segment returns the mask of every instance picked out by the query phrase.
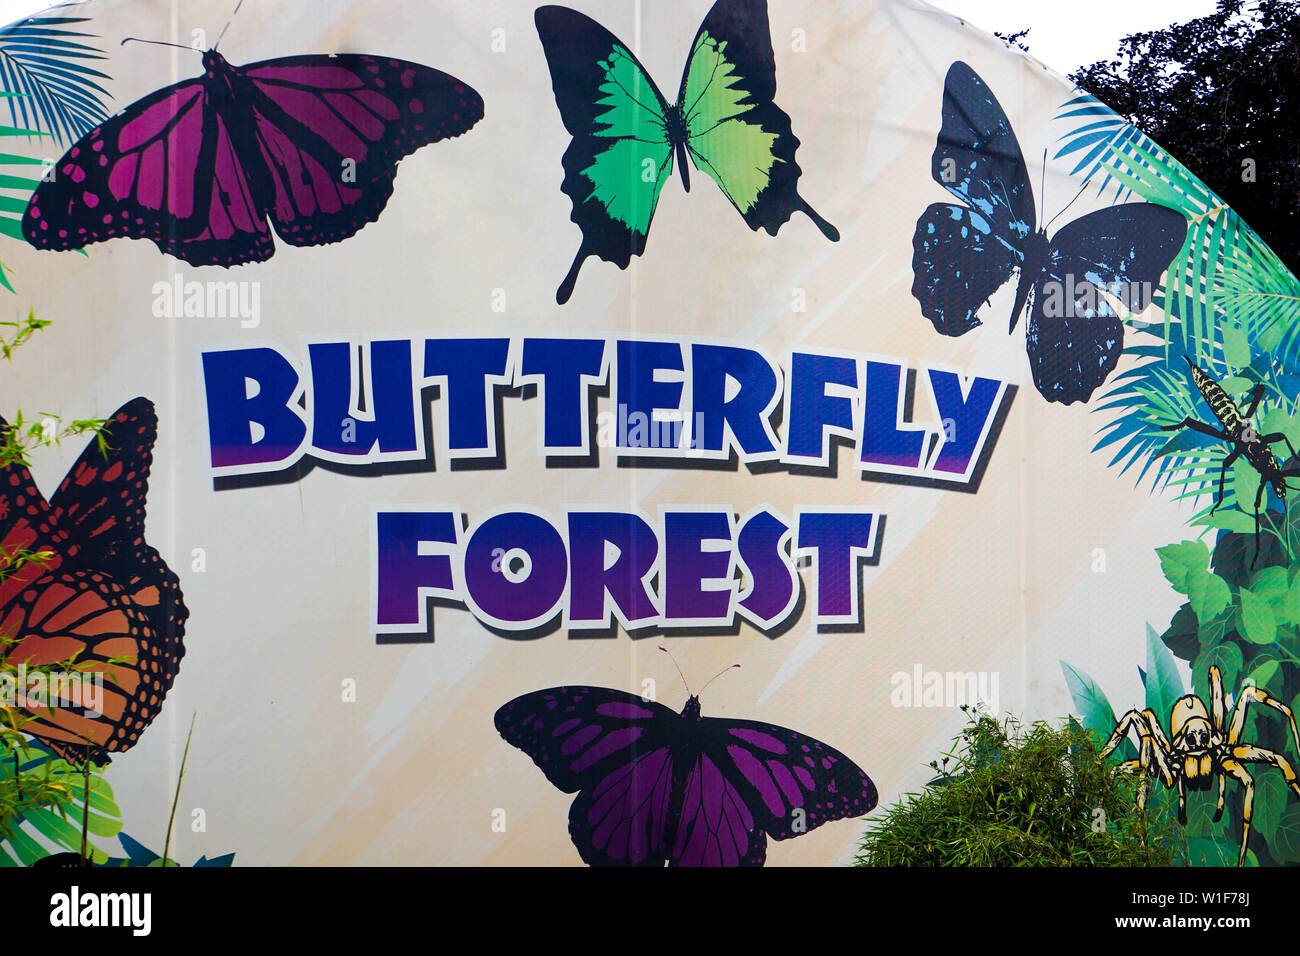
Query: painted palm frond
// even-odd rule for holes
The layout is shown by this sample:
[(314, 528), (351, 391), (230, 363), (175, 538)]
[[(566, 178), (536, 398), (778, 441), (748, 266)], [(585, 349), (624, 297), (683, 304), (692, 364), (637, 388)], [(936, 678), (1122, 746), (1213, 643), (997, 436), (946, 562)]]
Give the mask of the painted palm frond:
[(87, 22), (87, 18), (42, 16), (23, 20), (0, 29), (0, 88), (22, 96), (8, 102), (11, 122), (49, 134), (55, 142), (69, 145), (108, 117), (107, 92), (99, 82), (110, 78), (90, 64), (105, 59), (104, 53), (85, 41), (94, 35), (75, 30), (76, 25)]
[(1072, 123), (1056, 156), (1077, 157), (1072, 173), (1087, 183), (1100, 180), (1099, 195), (1111, 188), (1112, 203), (1130, 199), (1158, 203), (1181, 211), (1190, 223), (1184, 247), (1169, 268), (1154, 303), (1165, 317), (1152, 325), (1130, 316), (1127, 355), (1138, 362), (1114, 378), (1095, 410), (1108, 416), (1093, 450), (1107, 452), (1123, 473), (1135, 469), (1138, 483), (1149, 477), (1155, 488), (1172, 490), (1178, 499), (1206, 500), (1193, 522), (1215, 527), (1234, 526), (1243, 516), (1235, 507), (1237, 485), (1250, 484), (1250, 476), (1235, 475), (1226, 483), (1223, 503), (1211, 514), (1227, 446), (1205, 435), (1161, 430), (1188, 417), (1205, 418), (1208, 412), (1186, 371), (1185, 356), (1217, 379), (1243, 405), (1258, 382), (1267, 387), (1259, 418), (1281, 416), (1290, 436), (1300, 383), (1300, 283), (1239, 216), (1187, 168), (1094, 97), (1082, 95), (1064, 103), (1057, 116)]
[(1295, 395), (1300, 387), (1300, 282), (1263, 241), (1248, 227), (1244, 229), (1233, 255), (1223, 261), (1208, 298), (1208, 305), (1217, 311), (1230, 326), (1245, 331), (1253, 345), (1271, 354), (1279, 367), (1279, 374), (1289, 379), (1282, 387), (1283, 394)]
[(1058, 159), (1078, 153), (1070, 176), (1080, 176), (1086, 185), (1099, 177), (1098, 196), (1102, 194), (1110, 184), (1115, 186), (1112, 202), (1124, 201), (1129, 192), (1127, 188), (1114, 180), (1102, 167), (1102, 159), (1111, 154), (1121, 152), (1132, 143), (1145, 138), (1143, 134), (1095, 97), (1085, 94), (1066, 102), (1057, 113), (1056, 120), (1084, 120), (1059, 139), (1063, 144), (1053, 158)]
[[(48, 806), (33, 810), (12, 820), (12, 831), (0, 844), (0, 868), (26, 866), (54, 852), (79, 850), (81, 843), (81, 815), (84, 811), (86, 787), (83, 772), (33, 742), (29, 757), (20, 760), (17, 767), (8, 761), (0, 762), (0, 781), (17, 773), (41, 771), (49, 774), (50, 780), (65, 787), (70, 797), (70, 804), (62, 809)], [(115, 802), (113, 791), (99, 769), (92, 769), (90, 776), (88, 825), (89, 835), (107, 839), (117, 835), (122, 828), (121, 813)], [(104, 851), (92, 845), (91, 850), (97, 860), (108, 859)]]
[[(26, 208), (30, 196), (38, 184), (41, 170), (32, 168), (45, 166), (43, 160), (17, 154), (0, 152), (0, 177), (0, 234), (23, 241), (21, 230), (21, 218)], [(0, 125), (0, 138), (43, 136), (48, 135), (36, 130)], [(0, 261), (0, 285), (13, 292), (7, 269)], [(0, 92), (0, 99), (12, 100), (22, 98), (16, 94)], [(5, 167), (18, 167), (10, 171)]]

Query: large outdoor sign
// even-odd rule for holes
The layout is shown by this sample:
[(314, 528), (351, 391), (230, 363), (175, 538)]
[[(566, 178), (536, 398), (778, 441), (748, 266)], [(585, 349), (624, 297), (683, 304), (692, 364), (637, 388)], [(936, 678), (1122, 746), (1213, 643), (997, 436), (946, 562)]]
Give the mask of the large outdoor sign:
[[(34, 667), (78, 656), (91, 683), (60, 690), (19, 669), (0, 683), (34, 716), (26, 731), (62, 760), (108, 761), (92, 842), (109, 857), (153, 852), (194, 720), (170, 856), (254, 864), (842, 864), (854, 859), (867, 813), (923, 786), (970, 705), (1027, 719), (1073, 717), (1116, 745), (1156, 791), (1187, 794), (1190, 855), (1212, 865), (1300, 861), (1300, 804), (1287, 788), (1299, 744), (1287, 709), (1300, 690), (1299, 534), (1285, 495), (1297, 426), (1295, 279), (1232, 211), (1156, 144), (1028, 56), (911, 0), (456, 2), (91, 0), (0, 31), (0, 118), (5, 124), (0, 229), (6, 314), (53, 323), (27, 337), (4, 370), (3, 411), (58, 431), (77, 419), (106, 419), (104, 447), (83, 433), (7, 469), (0, 495), (3, 547), (47, 554), (0, 579), (4, 661)], [(66, 831), (35, 814), (0, 858), (23, 863), (71, 845)]]

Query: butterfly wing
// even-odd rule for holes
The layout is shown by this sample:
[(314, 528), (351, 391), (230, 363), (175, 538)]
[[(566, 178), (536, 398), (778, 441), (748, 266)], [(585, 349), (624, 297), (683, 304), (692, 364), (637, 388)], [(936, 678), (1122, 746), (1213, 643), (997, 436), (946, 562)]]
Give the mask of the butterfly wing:
[(94, 441), (82, 454), (46, 507), (23, 469), (11, 465), (0, 493), (0, 509), (20, 520), (5, 526), (5, 543), (30, 541), (27, 550), (48, 550), (52, 556), (42, 564), (28, 564), (0, 584), (0, 633), (16, 641), (3, 654), (10, 663), (56, 664), (74, 657), (77, 668), (103, 674), (103, 699), (94, 712), (80, 705), (26, 708), (34, 719), (23, 728), (67, 758), (107, 762), (107, 753), (128, 750), (160, 710), (184, 654), (182, 641), (187, 614), (176, 578), (154, 549), (143, 542), (144, 502), (156, 428), (154, 409), (146, 399), (137, 399), (121, 408), (106, 424), (107, 458)]
[(562, 158), (565, 174), (561, 187), (573, 204), (571, 218), (582, 231), (582, 243), (568, 274), (557, 291), (557, 302), (562, 304), (570, 298), (582, 263), (592, 254), (626, 269), (631, 259), (643, 251), (662, 187), (672, 173), (674, 145), (668, 131), (669, 106), (639, 61), (612, 33), (586, 16), (562, 6), (543, 6), (536, 11), (535, 22), (548, 62), (555, 98), (565, 127), (572, 139)]
[(919, 219), (913, 241), (914, 296), (941, 335), (960, 335), (980, 324), (975, 313), (1025, 259), (1024, 243), (1036, 228), (1034, 198), (1023, 155), (1009, 119), (983, 80), (965, 63), (957, 60), (948, 70), (942, 102), (942, 125), (932, 157), (932, 178), (961, 201), (961, 205), (932, 204)]
[(1038, 281), (1026, 330), (1028, 355), (1035, 385), (1046, 399), (1066, 404), (1088, 400), (1114, 369), (1123, 348), (1123, 325), (1107, 302), (1094, 292), (1101, 288), (1122, 302), (1132, 312), (1140, 312), (1149, 304), (1161, 278), (1184, 243), (1187, 231), (1186, 217), (1171, 208), (1152, 203), (1129, 203), (1096, 211), (1067, 224), (1053, 236), (1045, 269)]
[(144, 537), (147, 491), (157, 432), (157, 417), (151, 401), (138, 397), (120, 408), (106, 423), (103, 434), (108, 447), (103, 451), (95, 441), (81, 454), (49, 502), (61, 530), (67, 533), (73, 551), (84, 565), (109, 572), (149, 620), (152, 640), (151, 655), (165, 664), (158, 674), (158, 687), (164, 695), (174, 679), (184, 652), (182, 640), (188, 613), (177, 576)]
[(37, 187), (23, 216), (23, 237), (37, 249), (66, 250), (117, 237), (150, 239), (163, 251), (195, 265), (227, 265), (268, 259), (274, 251), (272, 236), (251, 184), (245, 158), (239, 155), (229, 121), (200, 79), (168, 86), (138, 101), (86, 134), (54, 165), (53, 176)]
[(948, 336), (960, 336), (981, 324), (977, 312), (1008, 279), (1021, 260), (1015, 248), (993, 232), (991, 221), (967, 206), (951, 204), (931, 204), (919, 219), (913, 239), (914, 252), (913, 261), (914, 281), (911, 294), (922, 304), (922, 311), (939, 333)]
[(721, 770), (715, 758), (707, 753), (700, 753), (688, 772), (680, 808), (676, 815), (676, 826), (670, 862), (674, 866), (762, 866), (766, 857), (766, 837), (737, 784)]
[(765, 0), (717, 0), (694, 38), (677, 100), (686, 128), (686, 149), (697, 167), (712, 178), (753, 230), (764, 229), (773, 236), (798, 210), (808, 215), (831, 241), (839, 240), (838, 230), (814, 211), (796, 190), (801, 171), (794, 158), (800, 142), (792, 132), (790, 117), (775, 103), (776, 75)]
[(164, 690), (153, 675), (163, 667), (149, 639), (149, 620), (111, 576), (88, 568), (49, 570), (20, 593), (0, 604), (0, 633), (20, 636), (5, 658), (10, 664), (57, 665), (73, 659), (76, 671), (103, 675), (102, 699), (31, 703), (23, 708), (31, 718), (21, 729), (44, 742), (62, 757), (77, 761), (87, 757), (97, 763), (108, 763), (107, 753), (129, 749), (156, 714)]
[(474, 89), (446, 73), (416, 63), (369, 55), (340, 54), (291, 56), (252, 64), (237, 70), (250, 89), (245, 106), (250, 111), (260, 161), (269, 172), (272, 193), (265, 207), (280, 238), (298, 246), (325, 244), (346, 239), (379, 216), (391, 195), (398, 161), (423, 146), (464, 134), (484, 116), (484, 101)]
[[(0, 469), (0, 602), (11, 601), (33, 581), (38, 579), (61, 562), (58, 545), (66, 536), (58, 531), (49, 504), (36, 486), (28, 468), (16, 462)], [(0, 434), (8, 430), (8, 423), (0, 417)], [(13, 638), (12, 634), (0, 629), (0, 640)], [(38, 554), (46, 555), (40, 563), (27, 559)]]
[(875, 807), (879, 795), (869, 777), (844, 755), (815, 739), (778, 726), (755, 721), (702, 718), (700, 727), (701, 757), (688, 778), (672, 861), (679, 865), (737, 865), (762, 863), (765, 855), (765, 833), (780, 841), (805, 833), (831, 820), (862, 816)]
[(380, 214), (391, 194), (396, 162), (422, 145), (465, 132), (484, 115), (479, 94), (447, 74), (404, 61), (358, 55), (288, 57), (235, 68), (211, 50), (205, 57), (206, 77), (169, 86), (141, 99), (87, 134), (55, 165), (54, 176), (36, 189), (23, 218), (23, 235), (36, 248), (65, 250), (120, 236), (151, 239), (164, 251), (194, 265), (232, 265), (268, 259), (275, 251), (268, 215), (285, 241), (295, 245), (323, 244), (347, 238)]
[(579, 794), (570, 809), (570, 834), (583, 860), (591, 865), (661, 865), (667, 857), (666, 828), (669, 817), (673, 775), (672, 729), (679, 716), (664, 706), (613, 689), (569, 686), (540, 690), (514, 699), (496, 711), (495, 725), (504, 740), (528, 754), (558, 790)]

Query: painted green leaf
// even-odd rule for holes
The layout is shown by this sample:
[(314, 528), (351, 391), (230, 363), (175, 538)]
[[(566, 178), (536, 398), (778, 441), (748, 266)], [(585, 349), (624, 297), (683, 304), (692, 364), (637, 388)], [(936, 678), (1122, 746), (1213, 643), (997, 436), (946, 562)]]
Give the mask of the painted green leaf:
[(1248, 515), (1239, 510), (1228, 508), (1220, 508), (1212, 513), (1208, 513), (1198, 517), (1191, 522), (1194, 526), (1201, 526), (1244, 534), (1253, 534), (1254, 526), (1253, 515)]
[(1197, 632), (1198, 640), (1202, 649), (1214, 646), (1222, 642), (1229, 635), (1234, 613), (1222, 613), (1212, 619), (1200, 625)]
[(1177, 544), (1173, 544), (1157, 549), (1163, 573), (1177, 592), (1187, 594), (1186, 578), (1192, 569), (1208, 570), (1210, 554), (1205, 544), (1199, 541), (1184, 541)]
[(1145, 672), (1146, 706), (1154, 711), (1161, 720), (1167, 718), (1175, 701), (1185, 693), (1179, 667), (1172, 654), (1154, 630), (1147, 625), (1147, 660)]
[(1267, 600), (1271, 607), (1276, 608), (1280, 604), (1288, 587), (1287, 568), (1278, 566), (1261, 569), (1250, 580), (1250, 589), (1254, 594)]
[(1172, 617), (1169, 628), (1161, 635), (1161, 640), (1177, 658), (1188, 662), (1193, 661), (1200, 648), (1200, 641), (1198, 635), (1198, 622), (1188, 603), (1184, 604)]
[(1245, 680), (1253, 681), (1256, 686), (1264, 688), (1277, 676), (1280, 670), (1280, 662), (1272, 657), (1261, 662), (1252, 661), (1253, 668)]
[(1250, 366), (1251, 352), (1249, 339), (1243, 331), (1237, 327), (1224, 324), (1221, 329), (1224, 358), (1229, 365), (1238, 368), (1244, 368)]
[[(1240, 400), (1254, 387), (1255, 383), (1248, 377), (1233, 375), (1226, 376), (1220, 380), (1220, 385), (1231, 395)], [(1244, 366), (1249, 364), (1247, 352), (1247, 362), (1238, 364), (1230, 359), (1231, 364)], [(1226, 351), (1227, 339), (1227, 334), (1225, 330), (1224, 337)]]
[[(1096, 735), (1100, 743), (1106, 742), (1115, 729), (1117, 721), (1114, 711), (1104, 693), (1093, 679), (1061, 660), (1061, 667), (1081, 724)], [(1125, 760), (1134, 759), (1137, 755), (1135, 746), (1129, 740), (1125, 740), (1115, 753)]]
[(1270, 850), (1275, 858), (1284, 863), (1300, 863), (1300, 804), (1292, 804), (1286, 807), (1270, 840)]
[[(1264, 433), (1271, 433), (1280, 432), (1289, 436), (1293, 433), (1292, 417), (1287, 410), (1280, 406), (1275, 406), (1268, 411), (1259, 422), (1260, 431)], [(1286, 445), (1280, 444), (1277, 450), (1284, 453), (1278, 456), (1281, 461), (1290, 455), (1284, 451)]]
[(1259, 473), (1243, 456), (1236, 461), (1232, 467), (1231, 472), (1234, 498), (1241, 511), (1251, 514), (1253, 523), (1253, 503), (1261, 481)]
[(1207, 867), (1223, 867), (1236, 866), (1236, 847), (1229, 847), (1226, 840), (1221, 840), (1211, 837), (1197, 836), (1188, 839), (1188, 861), (1190, 866)]
[(1264, 645), (1272, 643), (1276, 637), (1277, 627), (1276, 620), (1267, 602), (1255, 594), (1249, 589), (1244, 587), (1239, 589), (1241, 604), (1240, 610), (1243, 636), (1252, 643)]
[(1266, 840), (1271, 843), (1282, 816), (1287, 807), (1287, 787), (1279, 771), (1266, 767), (1261, 767), (1255, 774), (1255, 805), (1252, 824), (1252, 828)]
[(1279, 622), (1291, 625), (1300, 625), (1300, 577), (1288, 584), (1287, 590), (1279, 604), (1277, 610)]
[(1227, 608), (1231, 600), (1231, 590), (1225, 580), (1216, 573), (1199, 568), (1191, 568), (1186, 577), (1187, 593), (1194, 612), (1199, 620), (1211, 620)]

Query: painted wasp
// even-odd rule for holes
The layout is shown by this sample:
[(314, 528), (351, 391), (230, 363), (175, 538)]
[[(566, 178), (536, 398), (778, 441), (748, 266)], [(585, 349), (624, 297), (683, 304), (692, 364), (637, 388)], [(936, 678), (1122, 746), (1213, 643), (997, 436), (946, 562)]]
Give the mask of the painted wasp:
[(1172, 431), (1187, 428), (1230, 443), (1231, 449), (1223, 461), (1219, 478), (1218, 493), (1211, 514), (1222, 504), (1227, 470), (1242, 456), (1261, 476), (1254, 504), (1255, 534), (1255, 557), (1252, 563), (1252, 569), (1259, 558), (1261, 509), (1267, 487), (1271, 485), (1285, 507), (1287, 489), (1286, 478), (1300, 475), (1300, 462), (1281, 465), (1271, 450), (1272, 445), (1284, 441), (1294, 460), (1297, 452), (1288, 437), (1282, 432), (1261, 434), (1255, 429), (1254, 418), (1266, 389), (1262, 382), (1252, 390), (1248, 409), (1243, 413), (1224, 388), (1188, 358), (1184, 356), (1190, 368), (1192, 380), (1219, 423), (1217, 427), (1188, 416), (1176, 424), (1162, 426), (1163, 431)]

